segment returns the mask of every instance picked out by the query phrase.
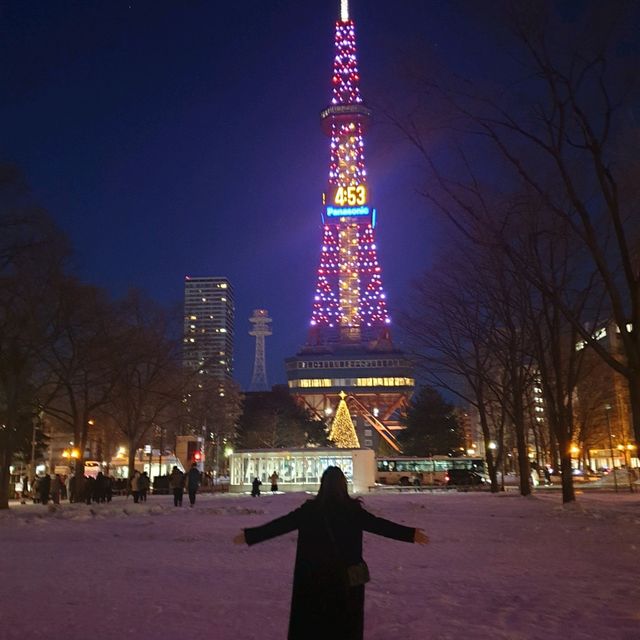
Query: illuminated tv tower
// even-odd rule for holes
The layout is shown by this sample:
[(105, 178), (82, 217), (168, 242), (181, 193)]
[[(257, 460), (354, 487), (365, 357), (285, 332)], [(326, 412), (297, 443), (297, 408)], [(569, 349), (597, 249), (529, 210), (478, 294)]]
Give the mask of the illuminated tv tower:
[[(360, 72), (358, 66), (354, 23), (349, 14), (348, 0), (341, 0), (340, 18), (335, 25), (335, 52), (331, 82), (331, 103), (320, 113), (323, 130), (330, 139), (328, 180), (322, 203), (322, 241), (311, 316), (308, 342), (297, 355), (285, 361), (290, 391), (318, 415), (327, 417), (337, 406), (339, 391), (347, 392), (350, 413), (362, 416), (393, 449), (399, 448), (386, 423), (394, 422), (394, 413), (404, 405), (413, 392), (414, 384), (412, 362), (392, 345), (389, 316), (375, 240), (376, 215), (365, 164), (364, 135), (371, 120), (371, 111), (364, 103), (360, 91)], [(359, 438), (367, 447), (372, 438)]]
[(268, 315), (268, 311), (264, 309), (256, 309), (249, 320), (252, 325), (252, 329), (248, 334), (256, 337), (255, 355), (253, 373), (251, 384), (251, 391), (265, 391), (269, 389), (267, 380), (265, 354), (265, 337), (273, 334), (269, 325), (273, 321)]

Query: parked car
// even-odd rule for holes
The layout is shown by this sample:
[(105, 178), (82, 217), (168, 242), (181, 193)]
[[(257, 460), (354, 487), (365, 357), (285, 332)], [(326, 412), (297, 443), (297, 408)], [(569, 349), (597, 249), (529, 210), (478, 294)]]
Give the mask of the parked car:
[(479, 486), (487, 484), (488, 482), (487, 478), (482, 474), (476, 471), (469, 469), (449, 469), (447, 473), (447, 485), (464, 486)]

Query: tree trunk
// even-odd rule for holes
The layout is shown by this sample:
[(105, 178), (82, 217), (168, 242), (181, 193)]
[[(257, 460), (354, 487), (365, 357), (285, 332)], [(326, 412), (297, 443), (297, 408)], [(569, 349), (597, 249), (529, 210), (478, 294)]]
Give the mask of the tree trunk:
[(12, 453), (6, 445), (0, 449), (0, 509), (9, 509), (9, 504), (8, 506), (10, 483), (10, 465), (12, 457)]
[[(574, 490), (571, 458), (570, 454), (562, 454), (561, 459), (562, 499), (564, 503), (572, 502), (576, 499)], [(566, 447), (563, 447), (562, 451), (566, 451)]]
[(74, 474), (73, 493), (74, 502), (82, 502), (86, 500), (87, 486), (84, 471), (85, 467), (84, 463), (83, 450), (80, 450), (80, 456), (76, 461), (75, 459), (73, 474)]
[(527, 446), (526, 440), (524, 436), (524, 430), (521, 428), (516, 428), (516, 438), (518, 454), (518, 463), (520, 492), (523, 497), (531, 494), (530, 469)]
[(491, 436), (482, 394), (479, 393), (480, 397), (478, 405), (478, 409), (483, 436), (485, 444), (485, 455), (487, 463), (487, 469), (490, 477), (491, 491), (493, 493), (498, 493), (500, 489), (497, 478), (497, 467), (493, 452), (488, 446), (491, 440)]
[(631, 376), (628, 379), (631, 413), (633, 430), (633, 434), (636, 444), (640, 447), (640, 373), (633, 372)]
[(131, 482), (134, 474), (135, 466), (136, 444), (132, 439), (129, 439), (128, 446), (128, 470), (127, 491), (126, 495), (129, 496), (131, 492)]

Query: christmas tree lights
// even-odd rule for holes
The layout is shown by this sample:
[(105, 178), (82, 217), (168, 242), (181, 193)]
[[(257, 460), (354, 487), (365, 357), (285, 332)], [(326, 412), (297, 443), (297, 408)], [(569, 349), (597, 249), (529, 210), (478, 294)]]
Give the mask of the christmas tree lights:
[(346, 394), (340, 391), (340, 401), (338, 405), (329, 436), (329, 440), (334, 443), (337, 448), (361, 448), (346, 401)]

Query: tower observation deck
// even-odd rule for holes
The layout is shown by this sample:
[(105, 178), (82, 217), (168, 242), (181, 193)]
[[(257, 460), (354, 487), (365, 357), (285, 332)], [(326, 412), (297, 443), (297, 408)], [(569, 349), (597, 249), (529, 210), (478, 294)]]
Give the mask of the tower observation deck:
[[(382, 440), (395, 451), (399, 449), (393, 433), (395, 413), (406, 404), (414, 389), (412, 362), (392, 344), (390, 322), (375, 238), (376, 214), (365, 164), (364, 137), (371, 120), (372, 112), (365, 104), (360, 93), (360, 73), (358, 69), (354, 21), (349, 16), (348, 0), (341, 0), (341, 18), (335, 24), (335, 52), (331, 82), (331, 102), (320, 114), (323, 131), (330, 138), (328, 179), (322, 201), (322, 242), (307, 343), (296, 356), (286, 359), (285, 363), (290, 391), (319, 416), (326, 417), (336, 408), (341, 390), (347, 394), (347, 402), (352, 415), (360, 418), (359, 441), (374, 448)], [(379, 437), (374, 437), (371, 427)]]

